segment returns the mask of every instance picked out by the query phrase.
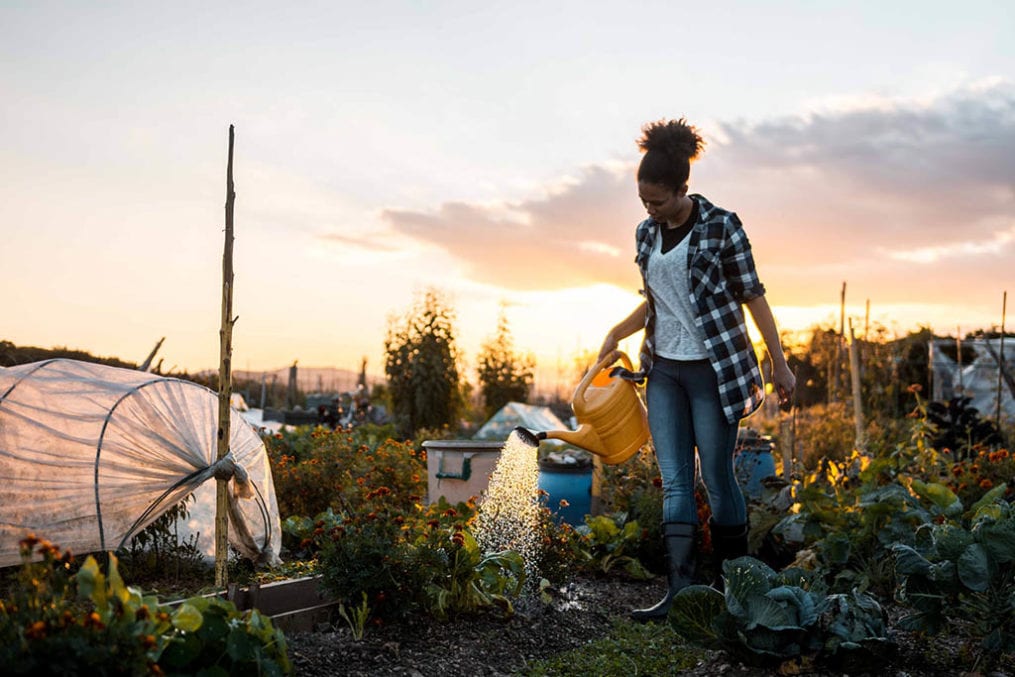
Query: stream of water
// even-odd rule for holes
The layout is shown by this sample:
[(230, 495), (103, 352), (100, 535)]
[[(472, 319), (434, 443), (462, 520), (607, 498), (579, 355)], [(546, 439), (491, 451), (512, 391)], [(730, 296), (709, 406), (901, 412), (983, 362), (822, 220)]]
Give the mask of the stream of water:
[(504, 444), (499, 460), (490, 477), (488, 487), (484, 493), (478, 506), (474, 534), (480, 546), (487, 553), (514, 550), (521, 555), (525, 563), (526, 574), (529, 582), (538, 581), (538, 573), (535, 569), (540, 545), (538, 480), (539, 472), (536, 449), (522, 440), (517, 433), (512, 432)]

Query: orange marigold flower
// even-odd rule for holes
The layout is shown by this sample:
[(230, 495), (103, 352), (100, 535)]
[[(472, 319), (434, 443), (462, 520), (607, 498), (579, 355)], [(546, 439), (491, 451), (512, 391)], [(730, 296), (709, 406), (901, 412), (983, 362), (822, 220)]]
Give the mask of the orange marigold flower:
[(149, 649), (154, 648), (157, 644), (155, 637), (149, 634), (148, 635), (144, 635), (139, 638), (140, 642), (145, 649)]
[(988, 490), (993, 487), (993, 483), (989, 478), (985, 478), (980, 481), (979, 485), (981, 489)]
[(953, 475), (957, 477), (963, 475), (963, 468), (961, 464), (956, 464), (952, 466), (951, 471)]
[(452, 518), (456, 517), (458, 513), (455, 509), (452, 508), (448, 508), (443, 514), (443, 516), (450, 518)]
[(922, 391), (922, 385), (917, 383), (912, 383), (907, 388), (907, 392), (912, 393), (918, 393)]
[(32, 549), (41, 540), (32, 533), (28, 533), (26, 537), (19, 542), (19, 546), (23, 548)]
[(46, 623), (43, 621), (36, 621), (26, 628), (24, 632), (25, 637), (30, 640), (42, 639), (46, 637)]

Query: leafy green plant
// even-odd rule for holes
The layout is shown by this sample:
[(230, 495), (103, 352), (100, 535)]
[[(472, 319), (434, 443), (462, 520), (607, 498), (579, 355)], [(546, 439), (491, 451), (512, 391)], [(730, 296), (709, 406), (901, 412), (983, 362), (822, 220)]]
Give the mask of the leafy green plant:
[(691, 586), (677, 593), (670, 614), (670, 622), (679, 634), (688, 640), (712, 648), (722, 648), (743, 660), (756, 664), (775, 663), (803, 657), (838, 665), (866, 666), (881, 663), (892, 642), (888, 639), (885, 613), (874, 598), (858, 591), (826, 595), (814, 574), (793, 568), (778, 573), (763, 563), (750, 557), (724, 562), (725, 596), (711, 587)]
[(913, 611), (900, 621), (900, 627), (935, 634), (958, 623), (964, 625), (972, 636), (980, 639), (982, 650), (989, 655), (1015, 651), (1015, 511), (1010, 504), (997, 498), (1006, 488), (1002, 484), (971, 508), (973, 515), (968, 528), (954, 522), (930, 525), (918, 532), (915, 546), (896, 544), (893, 548), (896, 572), (901, 579), (896, 598)]
[(365, 591), (362, 595), (361, 603), (357, 606), (349, 608), (342, 602), (339, 606), (339, 614), (349, 627), (353, 637), (357, 642), (363, 638), (367, 621), (370, 615), (370, 609)]
[(506, 614), (513, 613), (512, 599), (517, 598), (525, 585), (526, 578), (524, 561), (518, 552), (483, 553), (475, 539), (467, 530), (456, 533), (453, 547), (448, 554), (449, 564), (443, 571), (436, 570), (426, 589), (430, 612), (443, 619), (454, 613), (470, 612), (485, 608), (499, 607)]
[[(284, 635), (256, 610), (240, 614), (232, 603), (215, 598), (192, 598), (174, 608), (159, 604), (157, 599), (123, 583), (114, 554), (109, 556), (108, 571), (104, 573), (91, 555), (74, 574), (72, 557), (50, 543), (31, 536), (22, 541), (24, 584), (11, 598), (0, 603), (0, 665), (14, 674), (196, 674), (203, 671), (237, 672), (280, 675), (291, 671)], [(30, 563), (33, 548), (43, 561)]]
[(577, 532), (585, 537), (585, 547), (580, 554), (582, 558), (580, 564), (584, 569), (601, 574), (608, 574), (616, 568), (622, 569), (626, 575), (636, 579), (650, 579), (653, 575), (646, 570), (638, 558), (630, 553), (636, 550), (642, 537), (642, 530), (636, 521), (625, 521), (625, 515), (621, 514), (610, 515), (586, 516), (586, 523), (576, 528)]

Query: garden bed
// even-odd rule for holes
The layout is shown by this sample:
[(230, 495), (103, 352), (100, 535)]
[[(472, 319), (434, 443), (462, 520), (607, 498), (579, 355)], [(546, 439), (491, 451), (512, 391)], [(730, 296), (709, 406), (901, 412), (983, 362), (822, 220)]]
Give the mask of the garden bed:
[[(748, 677), (783, 674), (806, 674), (825, 677), (845, 675), (842, 670), (820, 669), (798, 663), (764, 668), (744, 665), (723, 652), (705, 651), (688, 645), (667, 630), (658, 629), (663, 637), (679, 647), (676, 652), (656, 634), (642, 641), (638, 650), (616, 639), (617, 635), (631, 637), (631, 633), (617, 632), (627, 625), (629, 610), (655, 601), (664, 591), (662, 578), (647, 582), (616, 578), (600, 579), (581, 578), (550, 604), (520, 604), (514, 616), (505, 620), (489, 613), (442, 622), (419, 616), (406, 622), (367, 627), (363, 638), (356, 641), (347, 625), (339, 617), (311, 632), (286, 633), (295, 675), (346, 675), (353, 677), (476, 675), (625, 675), (646, 674), (636, 652), (652, 652), (646, 645), (650, 641), (668, 655), (673, 674), (706, 677), (733, 675)], [(944, 637), (924, 638), (912, 633), (895, 633), (899, 651), (890, 666), (867, 672), (853, 671), (849, 675), (928, 677), (946, 674), (975, 674), (960, 642)], [(537, 663), (586, 646), (586, 653), (560, 662), (571, 668), (548, 668)], [(590, 654), (598, 659), (595, 665), (589, 665)]]

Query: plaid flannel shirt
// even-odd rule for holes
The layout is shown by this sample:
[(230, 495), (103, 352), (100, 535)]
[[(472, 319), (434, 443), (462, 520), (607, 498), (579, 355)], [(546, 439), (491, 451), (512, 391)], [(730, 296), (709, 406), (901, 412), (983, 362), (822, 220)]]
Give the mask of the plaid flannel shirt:
[[(737, 214), (717, 207), (700, 195), (692, 195), (699, 205), (699, 217), (691, 232), (688, 250), (689, 289), (693, 308), (697, 311), (696, 322), (703, 331), (712, 366), (718, 378), (720, 400), (727, 420), (732, 423), (754, 412), (764, 400), (764, 384), (756, 354), (749, 338), (742, 304), (765, 294), (765, 290), (757, 275), (749, 241)], [(626, 378), (642, 382), (651, 369), (654, 358), (655, 309), (646, 276), (648, 259), (660, 230), (660, 224), (650, 218), (639, 224), (636, 231), (637, 254), (635, 259), (643, 278), (643, 294), (647, 300), (645, 336), (640, 353), (640, 371), (617, 370)]]

